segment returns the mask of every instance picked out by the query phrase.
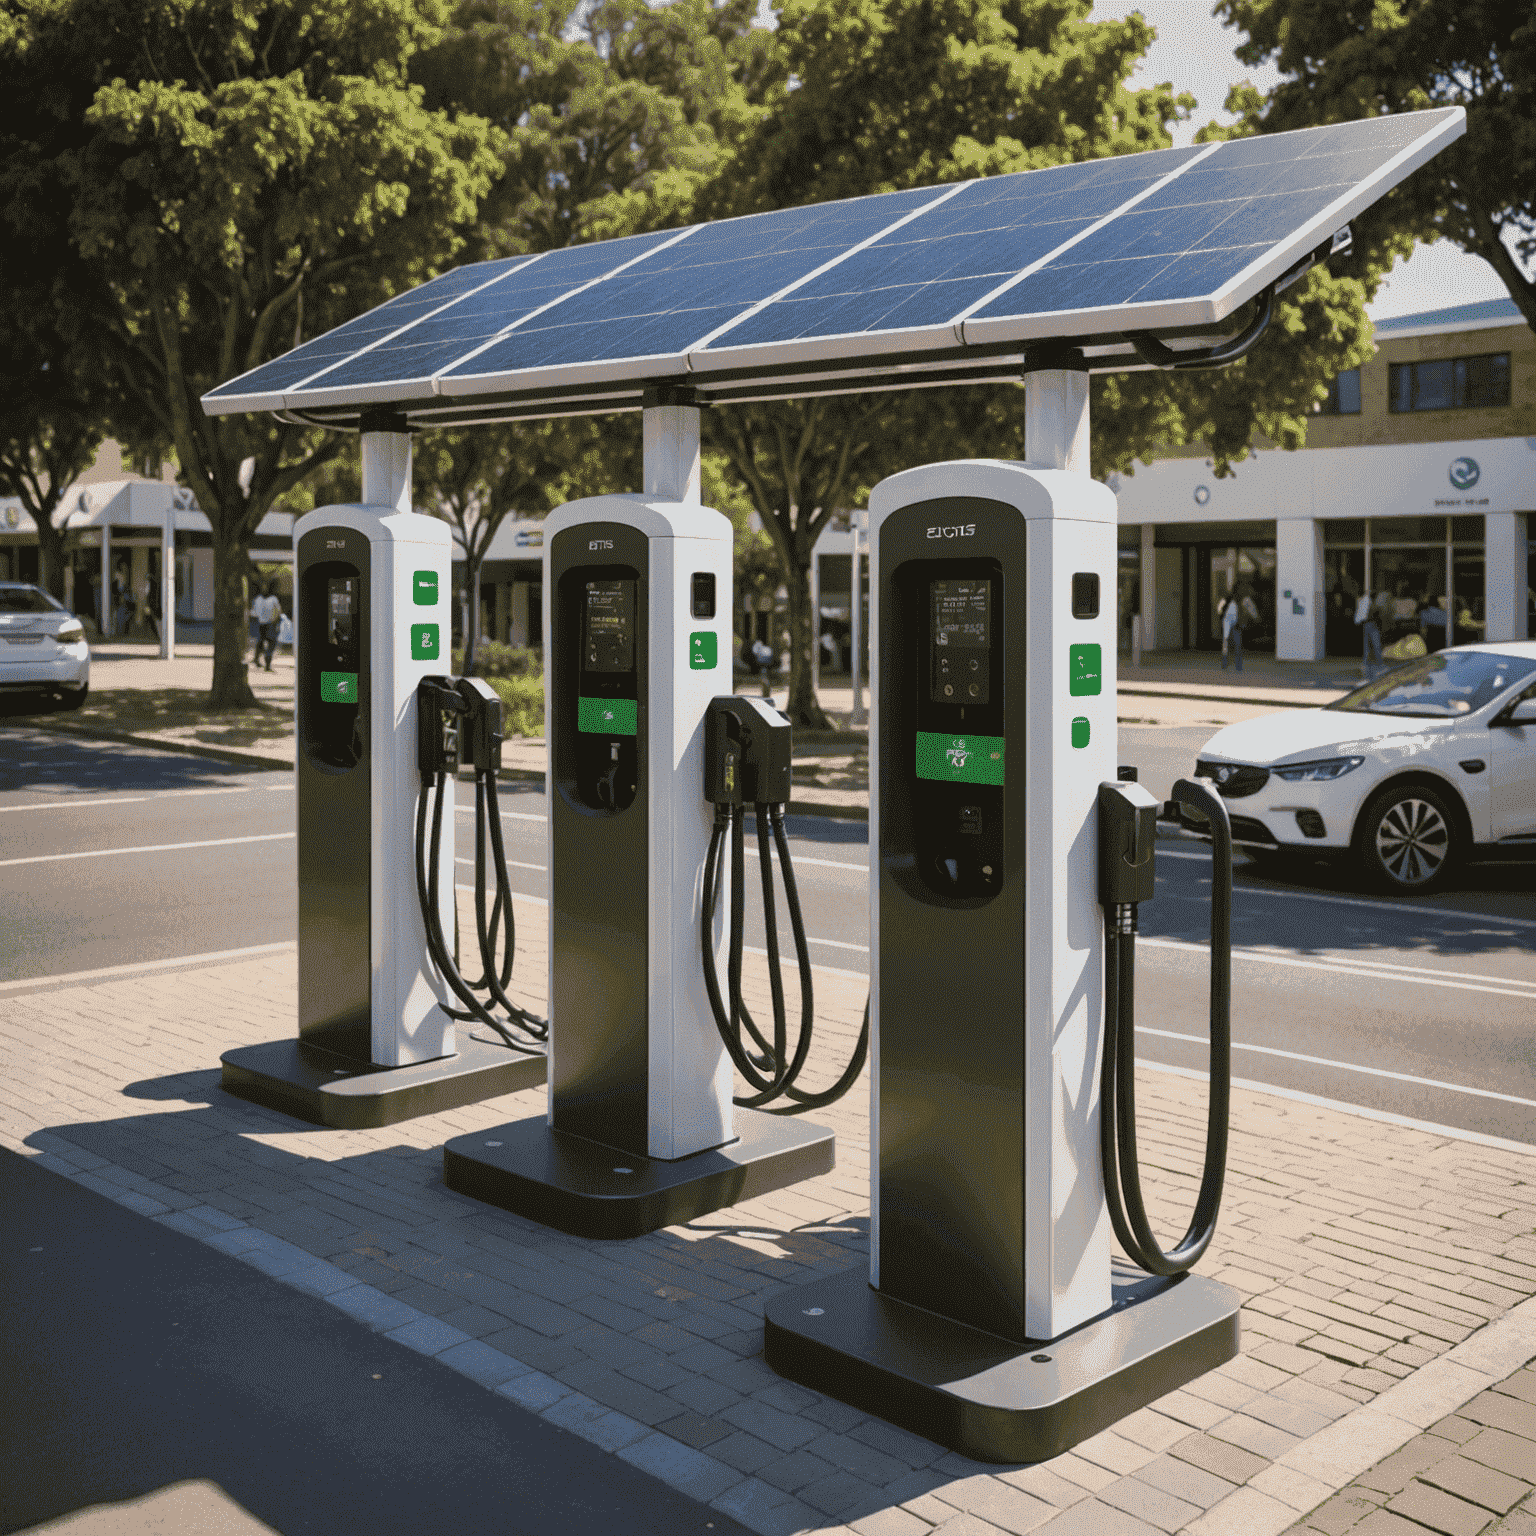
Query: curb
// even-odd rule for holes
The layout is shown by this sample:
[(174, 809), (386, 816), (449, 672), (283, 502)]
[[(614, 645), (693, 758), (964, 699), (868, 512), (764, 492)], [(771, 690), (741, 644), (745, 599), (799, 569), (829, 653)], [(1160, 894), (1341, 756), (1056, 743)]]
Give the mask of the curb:
[(240, 765), (246, 765), (292, 772), (295, 766), (292, 761), (234, 749), (219, 748), (196, 744), (167, 741), (160, 738), (71, 722), (49, 720), (33, 727), (42, 731), (56, 731), (63, 734), (109, 741)]
[[(1267, 705), (1275, 709), (1288, 708), (1303, 709), (1318, 708), (1349, 691), (1345, 690), (1316, 702), (1285, 699), (1257, 699), (1251, 696), (1234, 694), (1194, 693), (1174, 688), (1159, 688), (1128, 684), (1118, 684), (1116, 694), (1139, 697), (1169, 698), (1206, 703), (1222, 703), (1253, 706)], [(1329, 690), (1320, 690), (1320, 694), (1327, 694)]]

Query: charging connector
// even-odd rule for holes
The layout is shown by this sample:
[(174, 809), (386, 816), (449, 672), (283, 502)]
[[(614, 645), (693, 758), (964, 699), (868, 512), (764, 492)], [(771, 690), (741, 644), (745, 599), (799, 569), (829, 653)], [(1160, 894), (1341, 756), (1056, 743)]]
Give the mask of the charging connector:
[(715, 805), (766, 804), (786, 805), (791, 791), (792, 730), (789, 718), (767, 701), (752, 696), (719, 696), (710, 701), (705, 720), (705, 798)]
[(451, 678), (444, 676), (428, 676), (419, 683), (417, 689), (417, 744), (418, 768), (423, 785), (430, 786), (438, 774), (456, 775), (460, 755), (459, 720), (465, 709), (465, 702)]
[(1156, 869), (1155, 845), (1159, 804), (1145, 788), (1134, 782), (1114, 781), (1100, 783), (1098, 797), (1099, 869), (1099, 899), (1106, 912), (1152, 899), (1155, 893)]
[(457, 691), (461, 699), (464, 718), (461, 734), (460, 755), (474, 770), (477, 775), (498, 772), (501, 766), (501, 750), (504, 737), (504, 703), (489, 683), (480, 678), (466, 677), (457, 680)]

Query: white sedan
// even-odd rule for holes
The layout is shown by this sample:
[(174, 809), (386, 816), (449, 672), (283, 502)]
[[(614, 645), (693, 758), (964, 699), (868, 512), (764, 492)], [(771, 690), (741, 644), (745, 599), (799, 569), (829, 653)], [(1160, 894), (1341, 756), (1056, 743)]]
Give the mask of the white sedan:
[(48, 593), (33, 585), (0, 581), (0, 691), (55, 694), (67, 708), (78, 708), (85, 700), (89, 691), (90, 653), (81, 621)]
[(1196, 774), (1212, 779), (1228, 804), (1235, 844), (1258, 856), (1282, 852), (1349, 855), (1377, 886), (1399, 894), (1422, 893), (1441, 885), (1460, 860), (1476, 854), (1536, 852), (1536, 641), (1474, 644), (1447, 649), (1404, 664), (1321, 709), (1287, 710), (1227, 727), (1212, 737), (1200, 754)]

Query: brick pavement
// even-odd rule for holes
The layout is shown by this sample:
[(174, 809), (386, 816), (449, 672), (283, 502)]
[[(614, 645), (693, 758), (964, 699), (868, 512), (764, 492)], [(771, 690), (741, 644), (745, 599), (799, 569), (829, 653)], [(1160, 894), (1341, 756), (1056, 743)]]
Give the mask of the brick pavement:
[[(217, 1086), (220, 1050), (293, 1032), (295, 963), (292, 949), (236, 961), (115, 976), (0, 995), (0, 1141), (158, 1221), (193, 1235), (331, 1303), (768, 1535), (815, 1531), (866, 1536), (986, 1536), (993, 1532), (1143, 1536), (1159, 1531), (1278, 1536), (1435, 1423), (1487, 1392), (1536, 1351), (1536, 1159), (1531, 1150), (1385, 1121), (1268, 1092), (1237, 1088), (1222, 1228), (1201, 1269), (1244, 1296), (1242, 1356), (1049, 1463), (1012, 1468), (975, 1463), (776, 1377), (761, 1362), (761, 1306), (780, 1287), (867, 1260), (868, 1098), (862, 1086), (820, 1117), (839, 1134), (839, 1166), (828, 1176), (636, 1241), (604, 1244), (563, 1236), (445, 1190), (438, 1151), (445, 1139), (544, 1111), (543, 1089), (378, 1131), (324, 1131), (224, 1096)], [(1184, 1074), (1151, 1072), (1138, 1095), (1148, 1196), (1162, 1231), (1181, 1229), (1198, 1179), (1204, 1123), (1204, 1086)], [(820, 969), (816, 981), (830, 1078), (850, 1049), (863, 1006), (864, 979)], [(517, 991), (534, 1007), (543, 1004), (544, 909), (521, 900)], [(767, 997), (764, 965), (750, 977), (759, 1003)]]

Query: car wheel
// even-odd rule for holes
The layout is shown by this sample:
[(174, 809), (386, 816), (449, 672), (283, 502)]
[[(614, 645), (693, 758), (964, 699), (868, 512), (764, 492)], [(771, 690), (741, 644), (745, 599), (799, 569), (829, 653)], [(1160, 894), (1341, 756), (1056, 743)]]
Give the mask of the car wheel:
[(1441, 887), (1454, 867), (1459, 851), (1458, 821), (1444, 794), (1426, 786), (1410, 785), (1388, 789), (1369, 803), (1361, 819), (1358, 841), (1362, 861), (1373, 883), (1392, 894), (1423, 894)]
[(75, 710), (80, 708), (88, 698), (89, 692), (89, 684), (77, 689), (66, 688), (59, 690), (57, 696), (60, 706), (66, 710)]

